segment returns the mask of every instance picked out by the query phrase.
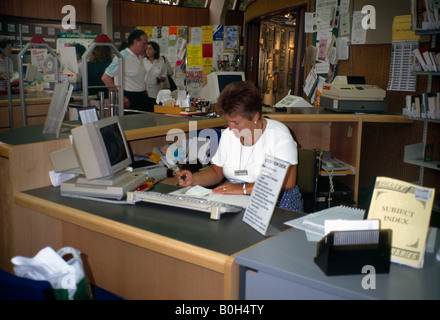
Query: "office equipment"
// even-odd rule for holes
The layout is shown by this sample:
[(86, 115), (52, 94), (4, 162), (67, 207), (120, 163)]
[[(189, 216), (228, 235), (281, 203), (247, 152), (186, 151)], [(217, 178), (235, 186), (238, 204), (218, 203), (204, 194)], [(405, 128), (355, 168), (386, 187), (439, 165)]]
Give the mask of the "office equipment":
[(326, 109), (339, 112), (361, 112), (378, 113), (382, 113), (387, 112), (387, 100), (378, 101), (380, 100), (364, 100), (366, 101), (358, 100), (341, 100), (325, 96), (320, 96), (320, 106)]
[(337, 159), (333, 158), (324, 158), (322, 159), (321, 160), (321, 168), (326, 171), (328, 172), (331, 171), (337, 171), (348, 170), (353, 169), (353, 168), (341, 161)]
[(210, 213), (210, 218), (214, 220), (219, 220), (221, 215), (221, 214), (231, 212), (240, 212), (244, 209), (238, 206), (227, 204), (221, 202), (188, 196), (187, 197), (179, 195), (162, 193), (150, 191), (145, 192), (143, 191), (136, 191), (132, 192), (127, 192), (127, 202), (130, 204), (134, 204), (139, 201), (154, 203), (164, 205), (189, 209)]
[(390, 267), (391, 245), (391, 230), (386, 229), (382, 230), (367, 230), (345, 231), (339, 231), (331, 232), (320, 241), (317, 246), (317, 252), (314, 261), (326, 275), (331, 276), (337, 275), (360, 274), (365, 266), (373, 266), (376, 273), (388, 273)]
[(382, 89), (375, 85), (349, 84), (325, 84), (323, 87), (323, 96), (328, 97), (335, 99), (342, 100), (350, 100), (373, 101), (380, 101), (384, 99), (386, 95), (386, 91)]
[(322, 96), (320, 99), (320, 106), (333, 111), (350, 112), (368, 112), (381, 113), (387, 111), (387, 103), (384, 99), (386, 95), (386, 91), (375, 85), (357, 84), (327, 84), (323, 86)]
[(61, 195), (71, 197), (87, 197), (94, 198), (92, 197), (120, 200), (126, 196), (127, 192), (133, 190), (146, 182), (146, 178), (145, 174), (132, 172), (121, 171), (121, 172), (107, 178), (88, 180), (81, 176), (74, 178), (62, 183), (60, 187)]
[(88, 196), (95, 196), (120, 199), (124, 196), (126, 191), (133, 189), (145, 182), (145, 175), (140, 173), (132, 173), (124, 170), (132, 161), (129, 148), (117, 116), (85, 124), (72, 130), (73, 144), (70, 146), (52, 153), (50, 155), (54, 170), (58, 172), (78, 173), (84, 175), (72, 179), (61, 184), (61, 191), (62, 195), (71, 196), (77, 195), (84, 196), (89, 192)]
[(207, 79), (207, 83), (202, 89), (201, 94), (201, 98), (208, 99), (206, 100), (211, 100), (212, 103), (216, 103), (218, 97), (223, 89), (228, 85), (232, 83), (237, 82), (245, 81), (245, 76), (244, 72), (236, 71), (226, 72), (228, 71), (219, 71), (208, 74)]
[(29, 82), (33, 82), (37, 79), (43, 79), (43, 75), (41, 72), (37, 71), (37, 69), (34, 65), (30, 63), (25, 63), (27, 64), (23, 64), (23, 74), (25, 75), (23, 79), (24, 81)]

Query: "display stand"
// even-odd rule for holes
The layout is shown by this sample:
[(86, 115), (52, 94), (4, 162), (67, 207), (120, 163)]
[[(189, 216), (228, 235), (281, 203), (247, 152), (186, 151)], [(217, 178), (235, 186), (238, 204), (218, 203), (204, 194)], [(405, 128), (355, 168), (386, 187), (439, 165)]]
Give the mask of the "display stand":
[(55, 65), (55, 82), (58, 83), (59, 79), (58, 71), (59, 67), (58, 60), (58, 56), (47, 43), (33, 43), (29, 42), (20, 52), (18, 57), (19, 69), (18, 71), (19, 73), (20, 97), (23, 121), (23, 126), (27, 126), (26, 108), (25, 104), (24, 91), (23, 67), (23, 58), (25, 54), (29, 47), (34, 46), (32, 47), (46, 48), (50, 54), (54, 57)]
[(70, 99), (74, 87), (67, 82), (62, 82), (55, 85), (54, 93), (52, 99), (43, 129), (43, 134), (54, 134), (58, 139), (63, 120), (65, 116)]

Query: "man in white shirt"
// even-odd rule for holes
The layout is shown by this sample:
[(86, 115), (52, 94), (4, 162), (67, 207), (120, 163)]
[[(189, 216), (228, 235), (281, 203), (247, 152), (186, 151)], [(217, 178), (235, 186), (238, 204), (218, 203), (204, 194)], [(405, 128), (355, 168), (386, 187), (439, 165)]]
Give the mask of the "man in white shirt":
[[(148, 38), (145, 32), (141, 30), (135, 30), (129, 35), (128, 42), (128, 47), (120, 52), (124, 59), (124, 106), (131, 109), (154, 112), (154, 100), (147, 95), (145, 83), (145, 77), (146, 71), (143, 64), (143, 59), (147, 46)], [(120, 84), (120, 80), (118, 74), (118, 59), (116, 56), (107, 68), (101, 79), (110, 90), (118, 90), (115, 86)]]

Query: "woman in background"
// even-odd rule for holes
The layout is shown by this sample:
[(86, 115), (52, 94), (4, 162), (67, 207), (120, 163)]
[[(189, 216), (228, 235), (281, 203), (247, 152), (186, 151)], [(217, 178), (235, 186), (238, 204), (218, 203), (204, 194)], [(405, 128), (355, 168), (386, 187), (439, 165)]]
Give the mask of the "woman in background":
[(156, 99), (157, 95), (161, 88), (161, 83), (165, 81), (167, 76), (167, 72), (165, 64), (163, 60), (164, 59), (160, 59), (160, 50), (159, 46), (156, 42), (150, 41), (147, 43), (146, 56), (143, 60), (146, 71), (145, 83), (146, 81), (146, 89), (149, 97)]

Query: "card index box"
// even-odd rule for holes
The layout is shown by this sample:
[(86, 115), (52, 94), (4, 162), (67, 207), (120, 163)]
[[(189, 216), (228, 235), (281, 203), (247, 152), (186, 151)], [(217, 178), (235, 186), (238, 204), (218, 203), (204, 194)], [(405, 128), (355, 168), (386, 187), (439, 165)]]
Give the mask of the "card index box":
[(314, 261), (326, 275), (331, 276), (338, 275), (361, 274), (363, 267), (369, 265), (374, 267), (376, 273), (389, 273), (391, 252), (391, 235), (392, 231), (388, 229), (383, 230), (369, 230), (347, 231), (332, 231), (317, 243), (317, 254)]

